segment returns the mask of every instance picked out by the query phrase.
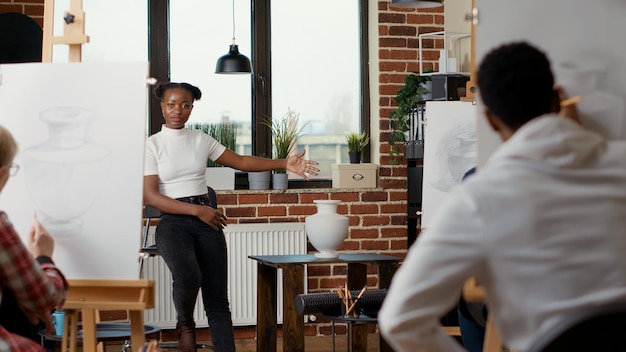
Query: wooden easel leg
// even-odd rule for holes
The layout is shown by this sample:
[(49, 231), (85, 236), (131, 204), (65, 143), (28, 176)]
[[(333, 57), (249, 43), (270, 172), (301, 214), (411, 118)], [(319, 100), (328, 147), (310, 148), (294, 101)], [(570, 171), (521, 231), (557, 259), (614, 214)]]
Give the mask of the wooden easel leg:
[(491, 317), (488, 317), (486, 325), (483, 352), (502, 352), (502, 341), (498, 333), (493, 320)]
[(144, 316), (143, 311), (141, 310), (130, 310), (129, 313), (130, 320), (131, 338), (131, 348), (135, 351), (139, 351), (141, 347), (145, 344)]
[(82, 309), (83, 333), (83, 352), (98, 352), (96, 347), (97, 343), (96, 334), (96, 309)]
[(78, 315), (78, 311), (73, 309), (70, 310), (66, 309), (65, 312), (64, 328), (64, 332), (62, 340), (61, 351), (64, 352), (76, 352), (77, 339), (77, 335), (78, 329), (77, 330)]
[(53, 33), (54, 17), (53, 19), (54, 11), (54, 0), (44, 0), (44, 16), (43, 20), (44, 24), (43, 29), (42, 52), (42, 62), (52, 62), (52, 48), (53, 46), (52, 41)]

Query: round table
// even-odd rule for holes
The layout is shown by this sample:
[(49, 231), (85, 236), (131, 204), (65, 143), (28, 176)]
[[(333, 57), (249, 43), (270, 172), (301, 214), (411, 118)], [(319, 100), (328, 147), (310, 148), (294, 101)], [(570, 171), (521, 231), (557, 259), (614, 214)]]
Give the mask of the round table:
[[(96, 340), (100, 342), (112, 341), (127, 340), (122, 350), (125, 351), (130, 345), (129, 341), (131, 334), (129, 323), (110, 323), (96, 323)], [(57, 341), (58, 342), (62, 341), (63, 335), (48, 334), (42, 329), (39, 333), (41, 337), (41, 343), (43, 347), (45, 340)], [(161, 328), (152, 325), (144, 325), (145, 336), (159, 332)], [(77, 341), (82, 341), (82, 325), (78, 323)]]

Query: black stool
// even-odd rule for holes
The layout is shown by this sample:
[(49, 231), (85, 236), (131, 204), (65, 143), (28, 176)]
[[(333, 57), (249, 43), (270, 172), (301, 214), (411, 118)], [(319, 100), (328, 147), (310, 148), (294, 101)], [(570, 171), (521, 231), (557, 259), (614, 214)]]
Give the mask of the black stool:
[[(351, 352), (353, 347), (352, 338), (352, 328), (354, 325), (377, 324), (377, 315), (384, 299), (387, 291), (386, 289), (372, 289), (365, 291), (363, 295), (359, 300), (359, 309), (358, 316), (354, 317), (345, 317), (342, 311), (343, 301), (336, 292), (313, 293), (301, 294), (297, 295), (295, 299), (295, 307), (296, 311), (299, 315), (315, 313), (321, 313), (331, 321), (332, 341), (332, 351), (335, 352), (335, 323), (346, 323), (348, 327), (349, 351)], [(359, 291), (357, 290), (351, 290), (352, 297), (358, 297)]]

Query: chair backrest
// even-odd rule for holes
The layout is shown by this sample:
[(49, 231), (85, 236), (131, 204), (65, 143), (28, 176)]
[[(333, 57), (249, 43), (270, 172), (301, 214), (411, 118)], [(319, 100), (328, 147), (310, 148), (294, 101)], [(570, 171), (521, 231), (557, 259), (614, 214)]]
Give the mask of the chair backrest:
[(626, 351), (626, 340), (623, 336), (626, 319), (626, 303), (616, 303), (600, 306), (588, 307), (565, 315), (550, 331), (539, 337), (527, 351), (533, 352), (591, 351)]

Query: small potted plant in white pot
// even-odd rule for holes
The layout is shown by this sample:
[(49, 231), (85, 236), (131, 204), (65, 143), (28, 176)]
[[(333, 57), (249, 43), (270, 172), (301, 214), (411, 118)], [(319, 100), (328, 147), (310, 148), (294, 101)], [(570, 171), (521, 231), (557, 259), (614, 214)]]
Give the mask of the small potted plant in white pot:
[[(281, 159), (290, 157), (295, 149), (297, 142), (301, 135), (302, 130), (304, 126), (299, 127), (299, 114), (288, 108), (288, 112), (280, 119), (276, 120), (265, 119), (261, 122), (269, 127), (272, 133), (273, 148), (274, 158)], [(287, 170), (283, 169), (279, 169), (273, 171), (272, 180), (272, 189), (287, 189), (288, 181), (288, 177)]]
[(358, 134), (354, 132), (351, 132), (346, 135), (346, 139), (348, 146), (349, 155), (349, 159), (351, 164), (357, 164), (361, 162), (362, 152), (366, 145), (367, 146), (369, 142), (369, 138), (365, 132)]

